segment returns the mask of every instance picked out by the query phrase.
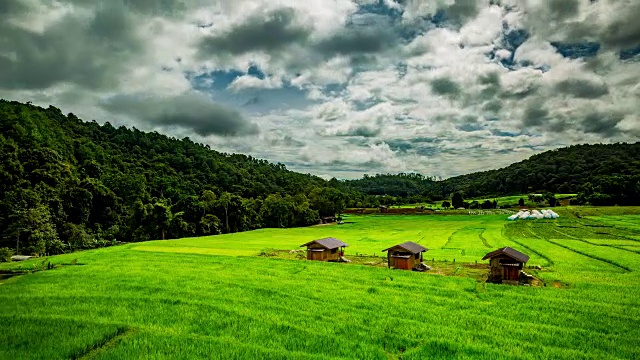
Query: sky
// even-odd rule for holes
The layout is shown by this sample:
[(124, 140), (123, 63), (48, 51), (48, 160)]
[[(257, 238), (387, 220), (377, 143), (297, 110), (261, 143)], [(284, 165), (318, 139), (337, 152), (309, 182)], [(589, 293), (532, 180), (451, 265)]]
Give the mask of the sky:
[(636, 142), (640, 134), (640, 0), (138, 0), (0, 0), (0, 98), (56, 107), (85, 120), (158, 132), (177, 138), (188, 137), (222, 152), (241, 153), (287, 165), (289, 169), (324, 177), (357, 178), (364, 174), (414, 172), (442, 178), (506, 166), (540, 152), (574, 144), (591, 143)]

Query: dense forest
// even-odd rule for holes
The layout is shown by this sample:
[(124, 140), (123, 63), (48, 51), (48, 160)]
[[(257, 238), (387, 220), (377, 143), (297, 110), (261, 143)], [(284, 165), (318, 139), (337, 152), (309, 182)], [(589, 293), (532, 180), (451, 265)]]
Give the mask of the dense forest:
[(0, 100), (0, 247), (24, 254), (51, 254), (98, 247), (123, 242), (186, 237), (243, 231), (266, 227), (291, 227), (317, 224), (321, 217), (338, 215), (346, 207), (368, 207), (444, 200), (457, 193), (467, 198), (478, 196), (498, 196), (538, 192), (581, 193), (577, 201), (599, 205), (619, 205), (640, 204), (640, 144), (582, 145), (543, 153), (506, 168), (460, 176), (442, 181), (418, 174), (376, 175), (348, 181), (328, 180), (287, 170), (284, 166), (242, 155), (221, 153), (185, 138), (178, 139), (128, 128), (82, 121), (72, 114), (65, 115), (53, 105), (46, 109), (27, 104)]
[(326, 181), (318, 177), (289, 171), (281, 164), (274, 164), (242, 155), (220, 153), (187, 138), (177, 139), (158, 134), (93, 122), (83, 122), (72, 114), (65, 116), (55, 106), (44, 109), (28, 104), (0, 101), (0, 224), (1, 237), (0, 247), (12, 248), (22, 253), (56, 253), (107, 245), (122, 241), (137, 241), (174, 238), (243, 231), (264, 227), (281, 227), (304, 226), (317, 223), (320, 217), (334, 215), (347, 205), (338, 180)]

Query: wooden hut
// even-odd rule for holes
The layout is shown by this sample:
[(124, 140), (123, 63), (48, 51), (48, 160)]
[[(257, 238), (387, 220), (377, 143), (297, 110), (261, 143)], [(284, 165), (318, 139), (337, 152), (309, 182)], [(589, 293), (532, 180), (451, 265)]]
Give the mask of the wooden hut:
[(383, 252), (387, 252), (388, 262), (388, 266), (389, 268), (393, 267), (397, 269), (412, 270), (423, 261), (422, 257), (422, 253), (428, 251), (428, 249), (414, 242), (404, 242), (406, 243), (399, 244), (383, 250)]
[(340, 261), (340, 259), (344, 254), (344, 248), (349, 245), (335, 238), (322, 238), (324, 239), (314, 240), (305, 244), (301, 245), (301, 247), (307, 247), (307, 260), (324, 261)]
[(525, 263), (529, 260), (529, 256), (509, 247), (505, 247), (486, 254), (483, 258), (483, 260), (490, 259), (491, 271), (489, 277), (489, 281), (517, 285), (520, 279), (520, 273), (523, 268)]

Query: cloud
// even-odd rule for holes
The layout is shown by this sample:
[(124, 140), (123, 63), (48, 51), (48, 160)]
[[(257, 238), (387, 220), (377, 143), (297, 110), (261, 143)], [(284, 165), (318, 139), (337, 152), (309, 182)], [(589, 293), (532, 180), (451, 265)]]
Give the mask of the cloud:
[(314, 47), (321, 53), (330, 56), (341, 54), (352, 55), (377, 53), (386, 50), (394, 45), (394, 38), (387, 32), (377, 28), (361, 30), (357, 29), (345, 29), (334, 35), (328, 38), (322, 40)]
[(223, 33), (208, 36), (200, 40), (199, 53), (202, 58), (221, 54), (238, 55), (254, 51), (261, 51), (272, 53), (294, 44), (304, 44), (308, 39), (312, 30), (296, 22), (295, 11), (290, 8), (282, 8), (265, 13), (256, 13), (246, 19), (241, 23), (235, 25)]
[(585, 132), (604, 135), (605, 136), (612, 136), (618, 133), (619, 131), (616, 126), (624, 119), (623, 115), (616, 113), (603, 113), (595, 112), (587, 115), (582, 119), (581, 124)]
[(567, 79), (556, 84), (555, 89), (560, 92), (568, 94), (579, 98), (592, 99), (596, 99), (608, 94), (609, 92), (607, 85), (603, 81), (598, 82), (582, 79)]
[(20, 14), (30, 8), (25, 3), (12, 0), (2, 8), (9, 21), (0, 22), (0, 41), (3, 45), (0, 54), (0, 88), (17, 89), (40, 89), (66, 82), (78, 84), (91, 89), (116, 87), (121, 79), (119, 75), (123, 72), (129, 62), (144, 51), (145, 45), (138, 35), (134, 19), (119, 6), (107, 6), (88, 16), (81, 14), (65, 14), (58, 19), (52, 18), (51, 23), (40, 32), (30, 28), (35, 25), (29, 23), (29, 19), (20, 21)]
[(544, 125), (546, 123), (549, 112), (542, 103), (537, 102), (531, 104), (525, 109), (522, 122), (525, 127), (532, 127)]
[(440, 78), (434, 79), (431, 83), (431, 88), (434, 93), (439, 95), (443, 95), (447, 96), (456, 97), (460, 94), (461, 90), (458, 84), (448, 78)]
[(238, 112), (213, 102), (203, 95), (194, 93), (190, 93), (170, 98), (140, 95), (134, 96), (116, 96), (105, 101), (102, 105), (104, 109), (116, 114), (128, 115), (149, 125), (163, 127), (176, 127), (191, 130), (204, 137), (212, 135), (229, 136), (252, 135), (259, 133), (258, 127), (246, 119)]

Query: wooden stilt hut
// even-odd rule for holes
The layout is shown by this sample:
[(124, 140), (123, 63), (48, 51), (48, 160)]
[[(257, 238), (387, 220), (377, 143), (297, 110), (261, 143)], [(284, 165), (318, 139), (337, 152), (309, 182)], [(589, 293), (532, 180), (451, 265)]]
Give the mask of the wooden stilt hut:
[(304, 244), (300, 247), (307, 247), (307, 260), (324, 261), (340, 261), (340, 259), (344, 254), (344, 248), (349, 245), (335, 238), (322, 238), (324, 239), (314, 240)]
[(520, 273), (526, 263), (529, 259), (529, 256), (509, 247), (505, 247), (486, 254), (483, 258), (483, 260), (490, 259), (491, 271), (489, 277), (489, 281), (501, 283), (518, 285), (520, 278)]
[(385, 252), (387, 252), (388, 260), (388, 268), (392, 267), (397, 269), (412, 270), (423, 261), (422, 253), (428, 251), (428, 249), (414, 242), (404, 242), (406, 243), (399, 244), (383, 250)]

